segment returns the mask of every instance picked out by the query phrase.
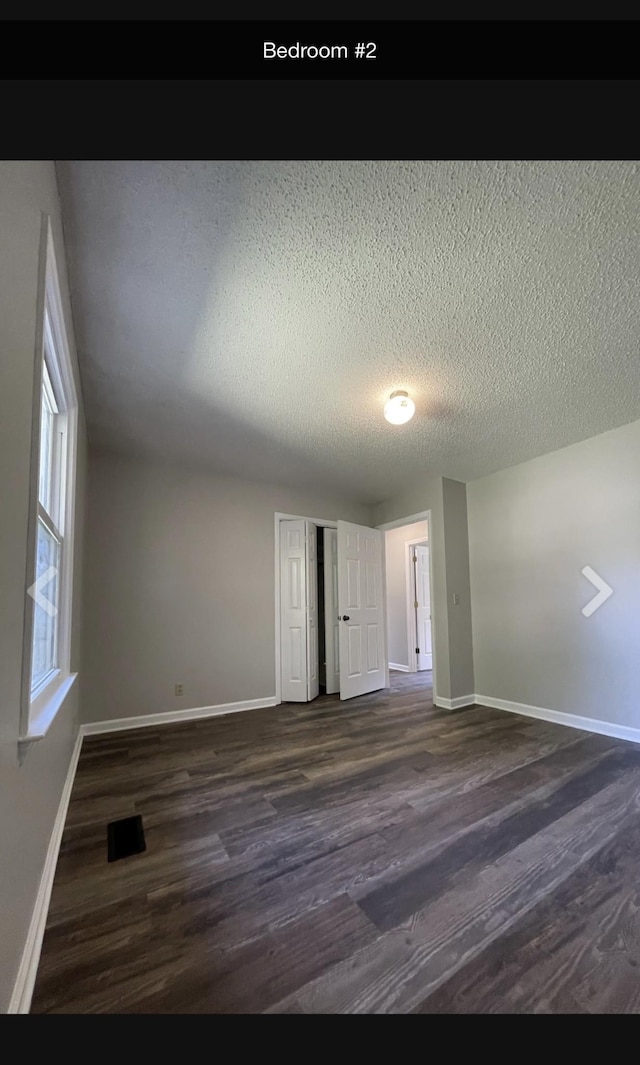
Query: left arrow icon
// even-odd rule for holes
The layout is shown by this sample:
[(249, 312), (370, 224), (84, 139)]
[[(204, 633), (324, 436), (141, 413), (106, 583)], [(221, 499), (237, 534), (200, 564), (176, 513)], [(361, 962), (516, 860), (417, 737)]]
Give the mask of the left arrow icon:
[(591, 599), (581, 611), (585, 617), (589, 617), (613, 594), (613, 590), (590, 566), (585, 566), (581, 571), (584, 576), (598, 589), (598, 594)]
[(56, 576), (58, 572), (57, 566), (50, 566), (27, 590), (29, 595), (34, 599), (35, 603), (43, 609), (47, 613), (49, 617), (53, 617), (57, 615), (58, 611), (57, 607), (41, 593)]

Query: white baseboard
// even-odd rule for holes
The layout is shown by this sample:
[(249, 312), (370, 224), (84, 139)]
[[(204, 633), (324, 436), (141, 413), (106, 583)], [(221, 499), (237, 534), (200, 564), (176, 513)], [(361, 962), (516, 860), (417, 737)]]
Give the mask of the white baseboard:
[(390, 662), (389, 662), (387, 667), (391, 670), (406, 672), (411, 672), (410, 667), (406, 665)]
[(632, 742), (640, 743), (640, 729), (559, 711), (476, 694), (473, 699), (477, 704), (547, 721), (582, 730)]
[(275, 696), (262, 698), (235, 702), (210, 706), (163, 712), (102, 721), (85, 723), (81, 728), (83, 735), (94, 735), (117, 731), (136, 729), (143, 727), (183, 722), (244, 711), (276, 706)]
[(25, 1014), (29, 1013), (40, 957), (58, 856), (70, 798), (83, 739), (82, 726), (76, 738), (51, 835), (26, 941), (8, 1010), (9, 1014)]
[(47, 851), (46, 857), (29, 928), (13, 992), (7, 1012), (13, 1014), (29, 1014), (40, 957), (58, 856), (69, 803), (84, 736), (138, 728), (146, 726), (167, 724), (274, 706), (275, 696), (264, 698), (170, 712), (145, 715), (108, 721), (85, 723), (80, 726), (70, 761)]
[(454, 710), (474, 705), (477, 701), (477, 697), (473, 694), (462, 696), (451, 699), (439, 696), (434, 696), (434, 703), (437, 707), (450, 710)]

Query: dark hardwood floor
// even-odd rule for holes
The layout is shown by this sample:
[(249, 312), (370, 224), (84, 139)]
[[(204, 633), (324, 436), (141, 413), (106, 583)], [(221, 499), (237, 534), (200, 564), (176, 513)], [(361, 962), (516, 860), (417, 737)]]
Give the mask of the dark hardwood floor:
[[(452, 713), (433, 709), (427, 676), (393, 673), (391, 690), (342, 704), (334, 697), (184, 724), (85, 739), (65, 828), (33, 1003), (32, 1012), (262, 1012), (315, 1013), (640, 1012), (640, 747), (479, 706)], [(147, 851), (108, 864), (106, 823), (135, 814), (142, 814)]]

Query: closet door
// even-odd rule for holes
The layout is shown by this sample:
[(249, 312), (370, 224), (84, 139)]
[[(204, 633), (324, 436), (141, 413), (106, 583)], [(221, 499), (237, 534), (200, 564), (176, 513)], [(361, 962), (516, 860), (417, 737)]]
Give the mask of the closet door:
[(326, 694), (336, 693), (340, 690), (339, 639), (338, 602), (337, 549), (337, 533), (335, 529), (325, 528), (323, 532), (324, 538), (324, 584), (325, 606), (325, 647), (326, 669)]
[(337, 527), (339, 618), (340, 634), (340, 698), (347, 699), (386, 687), (382, 553), (382, 532), (378, 530), (338, 520)]
[(306, 521), (306, 578), (307, 600), (306, 635), (307, 657), (307, 699), (311, 700), (317, 697), (319, 693), (319, 644), (318, 621), (318, 591), (317, 568), (317, 528), (313, 523)]
[(303, 519), (280, 522), (280, 634), (281, 656), (281, 701), (308, 701), (307, 631), (307, 613), (306, 609), (307, 591), (306, 524)]

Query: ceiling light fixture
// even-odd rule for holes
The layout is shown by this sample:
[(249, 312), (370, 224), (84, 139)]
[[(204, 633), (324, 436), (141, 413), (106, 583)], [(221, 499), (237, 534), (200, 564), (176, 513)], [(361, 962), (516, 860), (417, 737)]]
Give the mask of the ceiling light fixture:
[(384, 415), (387, 421), (393, 424), (398, 425), (403, 424), (409, 421), (415, 412), (415, 404), (405, 391), (399, 390), (393, 392), (384, 407)]

